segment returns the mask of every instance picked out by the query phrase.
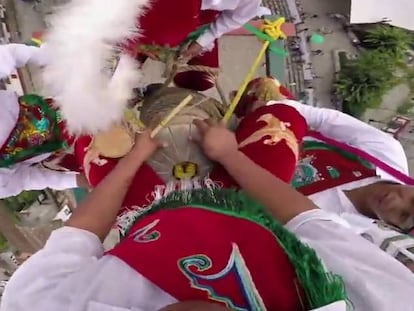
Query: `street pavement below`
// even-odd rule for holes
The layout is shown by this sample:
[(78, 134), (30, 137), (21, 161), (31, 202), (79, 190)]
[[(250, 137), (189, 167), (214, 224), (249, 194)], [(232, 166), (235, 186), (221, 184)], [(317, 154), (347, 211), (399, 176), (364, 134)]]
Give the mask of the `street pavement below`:
[[(224, 36), (219, 41), (219, 55), (220, 65), (219, 84), (226, 96), (232, 91), (238, 89), (249, 70), (261, 47), (261, 43), (253, 36)], [(163, 81), (162, 74), (164, 71), (165, 65), (159, 62), (149, 60), (144, 65), (143, 71), (144, 75), (143, 80), (140, 82), (144, 85), (151, 83)], [(253, 77), (264, 76), (266, 73), (266, 66), (265, 59), (262, 59), (261, 64)], [(218, 91), (214, 88), (204, 92), (207, 95), (219, 99)]]
[[(314, 86), (316, 106), (334, 108), (336, 103), (332, 103), (332, 93), (335, 76), (335, 64), (334, 55), (335, 51), (345, 51), (351, 54), (356, 54), (357, 52), (348, 35), (343, 29), (343, 25), (340, 21), (329, 16), (332, 13), (345, 15), (349, 14), (350, 6), (350, 1), (346, 0), (342, 1), (322, 0), (298, 0), (299, 13), (305, 14), (302, 18), (304, 24), (298, 26), (298, 29), (305, 32), (307, 36), (313, 33), (319, 33), (324, 35), (325, 41), (320, 45), (309, 45), (309, 49), (311, 53), (311, 69), (313, 76), (312, 86)], [(314, 55), (312, 51), (322, 50), (321, 55)]]

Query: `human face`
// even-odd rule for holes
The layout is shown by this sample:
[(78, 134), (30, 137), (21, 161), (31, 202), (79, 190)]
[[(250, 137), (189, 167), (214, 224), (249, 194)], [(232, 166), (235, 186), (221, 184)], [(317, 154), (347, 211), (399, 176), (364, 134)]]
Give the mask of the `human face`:
[(414, 187), (410, 186), (395, 184), (385, 184), (368, 194), (368, 204), (373, 213), (380, 219), (403, 230), (408, 230), (414, 227)]

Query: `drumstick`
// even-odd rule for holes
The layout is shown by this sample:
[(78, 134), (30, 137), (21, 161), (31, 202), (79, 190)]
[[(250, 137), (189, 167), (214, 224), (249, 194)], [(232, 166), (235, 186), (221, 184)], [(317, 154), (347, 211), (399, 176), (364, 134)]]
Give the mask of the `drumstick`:
[(172, 118), (174, 118), (184, 107), (190, 103), (193, 98), (193, 95), (189, 95), (181, 101), (179, 105), (178, 105), (163, 119), (151, 133), (151, 138), (153, 138), (170, 122)]

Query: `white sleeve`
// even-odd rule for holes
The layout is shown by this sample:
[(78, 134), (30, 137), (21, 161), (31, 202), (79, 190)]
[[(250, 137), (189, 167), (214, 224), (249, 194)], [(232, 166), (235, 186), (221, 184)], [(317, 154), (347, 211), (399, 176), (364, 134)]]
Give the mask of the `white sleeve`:
[(240, 0), (238, 7), (233, 10), (228, 10), (222, 11), (218, 17), (202, 35), (197, 39), (197, 43), (198, 43), (204, 48), (209, 47), (214, 41), (214, 40), (219, 38), (223, 35), (234, 30), (239, 28), (252, 19), (257, 16), (259, 6), (262, 1), (254, 0)]
[(40, 47), (29, 46), (22, 44), (9, 44), (5, 45), (0, 45), (0, 79), (8, 76), (16, 69), (24, 66), (29, 63), (40, 66), (46, 65), (47, 59), (44, 47)]
[(69, 227), (64, 227), (53, 231), (44, 248), (35, 254), (24, 263), (12, 276), (5, 289), (2, 299), (2, 310), (26, 310), (23, 306), (32, 306), (31, 310), (37, 310), (47, 297), (42, 297), (42, 293), (49, 292), (49, 289), (54, 287), (61, 282), (69, 275), (75, 273), (103, 256), (103, 247), (98, 237), (91, 233), (83, 230)]
[(46, 188), (49, 188), (57, 190), (63, 190), (77, 187), (77, 173), (71, 172), (60, 172), (37, 166), (32, 166), (22, 163), (9, 168), (0, 168), (0, 198), (5, 198), (16, 195), (26, 190), (42, 190)]
[[(313, 107), (308, 105), (304, 105), (296, 101), (290, 100), (284, 100), (279, 102), (291, 106), (297, 109), (300, 114), (306, 119), (309, 127), (319, 132), (325, 136), (331, 138), (358, 148), (374, 156), (396, 169), (408, 174), (408, 162), (402, 145), (394, 138), (390, 135), (367, 124), (355, 118), (337, 110)], [(277, 102), (268, 102), (271, 104)]]
[[(412, 294), (414, 290), (414, 275), (402, 264), (370, 242), (352, 231), (344, 220), (338, 216), (319, 209), (315, 209), (299, 215), (286, 224), (287, 229), (294, 233), (300, 240), (313, 248), (329, 270), (341, 276), (344, 281), (350, 299), (356, 310), (372, 311), (407, 310), (406, 301), (412, 301)], [(410, 306), (414, 308), (414, 301)]]

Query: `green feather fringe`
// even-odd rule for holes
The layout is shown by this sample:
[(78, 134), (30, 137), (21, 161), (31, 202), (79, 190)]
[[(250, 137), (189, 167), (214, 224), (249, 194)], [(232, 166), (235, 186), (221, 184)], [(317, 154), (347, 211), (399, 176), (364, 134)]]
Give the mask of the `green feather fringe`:
[(170, 209), (188, 206), (210, 210), (230, 216), (244, 219), (252, 221), (270, 231), (275, 237), (279, 244), (284, 250), (295, 269), (298, 279), (307, 299), (308, 308), (315, 309), (343, 300), (348, 301), (344, 283), (341, 277), (337, 275), (326, 271), (315, 251), (311, 248), (304, 244), (283, 226), (268, 214), (263, 206), (243, 193), (232, 189), (198, 189), (189, 191), (179, 191), (173, 192), (164, 198), (154, 203), (148, 211), (143, 214), (138, 215), (134, 222), (144, 216), (162, 209)]

